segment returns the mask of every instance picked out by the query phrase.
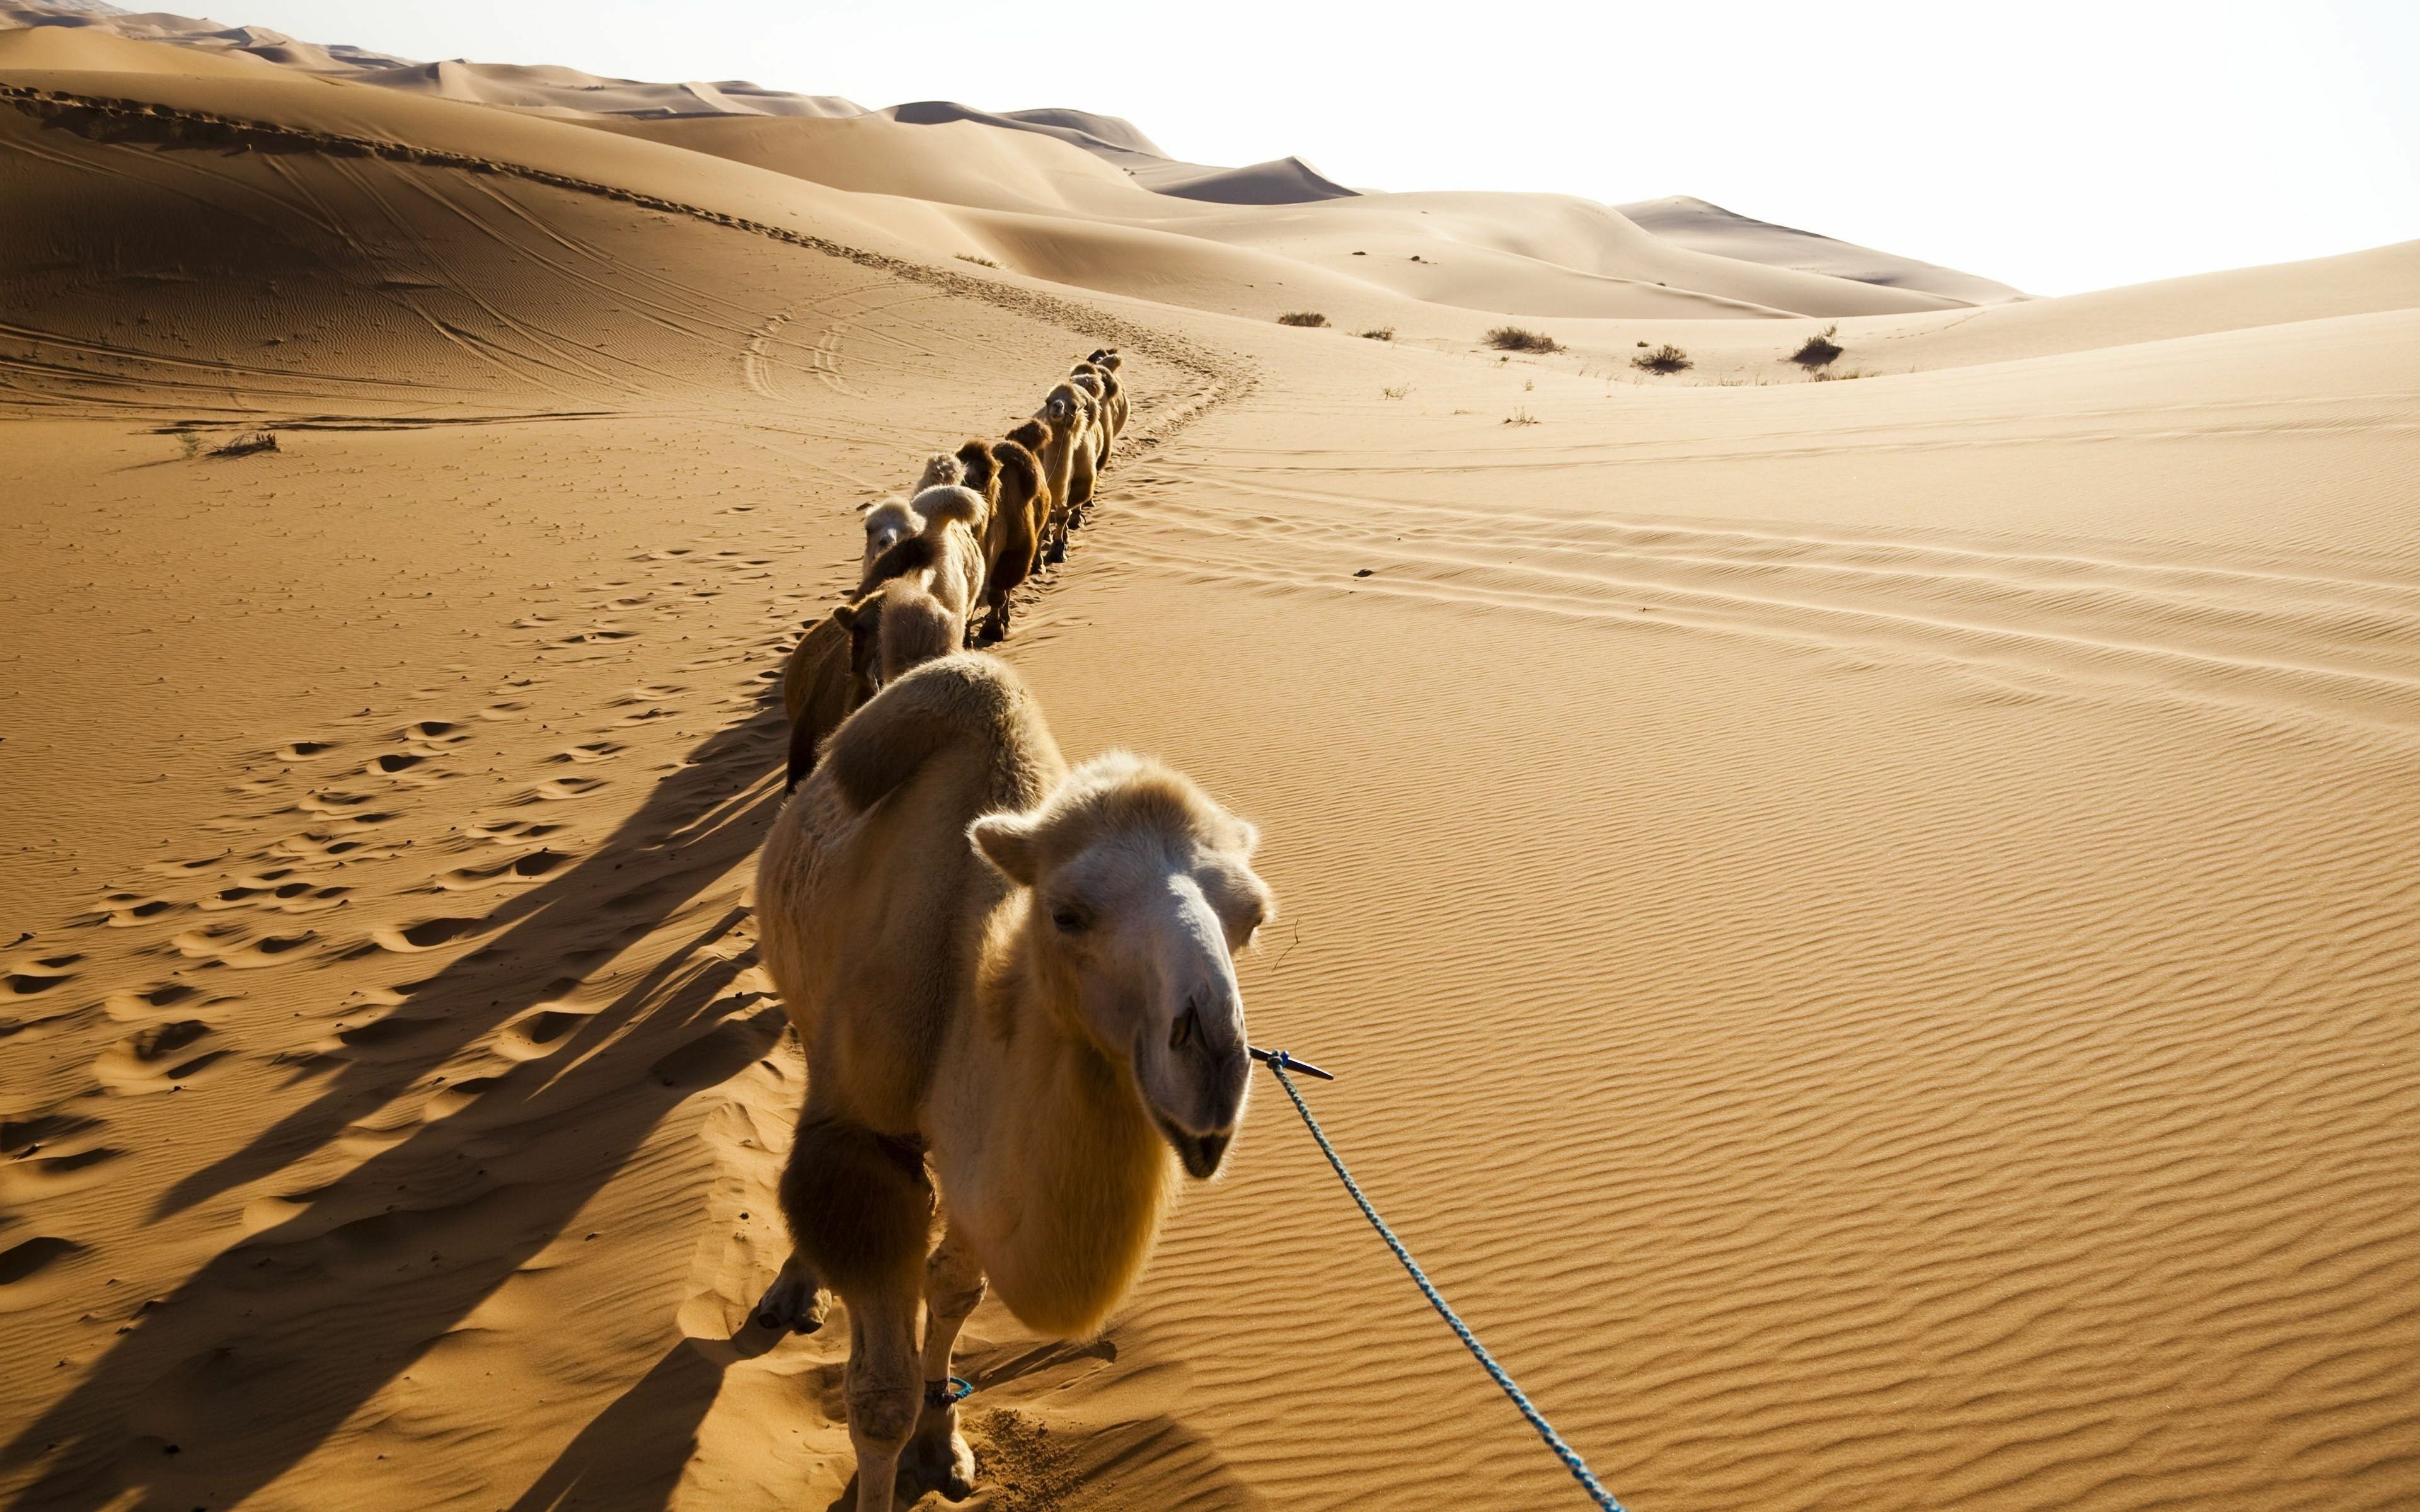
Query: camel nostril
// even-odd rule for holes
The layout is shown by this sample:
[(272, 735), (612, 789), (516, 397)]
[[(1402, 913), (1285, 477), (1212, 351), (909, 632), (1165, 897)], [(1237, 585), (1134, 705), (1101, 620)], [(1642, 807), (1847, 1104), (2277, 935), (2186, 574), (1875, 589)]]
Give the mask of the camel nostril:
[(1170, 1044), (1171, 1050), (1182, 1049), (1191, 1041), (1199, 1027), (1199, 1008), (1189, 999), (1186, 1010), (1177, 1019), (1171, 1030)]

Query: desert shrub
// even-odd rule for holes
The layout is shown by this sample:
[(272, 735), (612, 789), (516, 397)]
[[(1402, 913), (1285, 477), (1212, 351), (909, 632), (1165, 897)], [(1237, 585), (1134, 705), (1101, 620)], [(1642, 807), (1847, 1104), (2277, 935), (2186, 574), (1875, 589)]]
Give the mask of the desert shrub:
[(1382, 396), (1390, 400), (1399, 400), (1404, 398), (1411, 392), (1410, 385), (1387, 387), (1382, 389)]
[(1360, 338), (1388, 342), (1395, 340), (1395, 328), (1389, 326), (1366, 329), (1357, 333)]
[(1278, 323), (1287, 326), (1309, 328), (1323, 328), (1328, 326), (1328, 320), (1324, 314), (1313, 312), (1290, 312), (1279, 315)]
[(1539, 423), (1536, 417), (1524, 409), (1518, 409), (1505, 420), (1504, 424), (1510, 425), (1531, 425)]
[(1668, 343), (1643, 355), (1636, 356), (1631, 361), (1635, 368), (1660, 375), (1667, 375), (1690, 368), (1693, 364), (1683, 350), (1673, 345)]
[(274, 432), (265, 430), (240, 432), (225, 442), (210, 450), (210, 456), (230, 457), (280, 450)]
[(1837, 323), (1809, 337), (1792, 356), (1790, 361), (1808, 368), (1823, 368), (1843, 354), (1844, 349), (1832, 340), (1838, 331)]
[(997, 262), (987, 257), (966, 254), (958, 254), (956, 258), (980, 266), (996, 269), (1000, 266)]
[(1514, 326), (1507, 325), (1489, 330), (1485, 338), (1488, 344), (1501, 350), (1537, 353), (1555, 353), (1565, 349), (1548, 335)]

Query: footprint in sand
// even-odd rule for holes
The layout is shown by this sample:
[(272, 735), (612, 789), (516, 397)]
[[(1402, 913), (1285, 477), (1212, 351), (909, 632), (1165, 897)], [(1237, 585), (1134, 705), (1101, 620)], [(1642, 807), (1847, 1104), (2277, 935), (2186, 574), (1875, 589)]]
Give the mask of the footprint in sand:
[(506, 1024), (498, 1031), (492, 1052), (512, 1060), (538, 1059), (563, 1049), (568, 1036), (594, 1014), (595, 1010), (574, 1003), (542, 1003)]
[(201, 989), (190, 983), (169, 980), (127, 992), (113, 994), (104, 1000), (103, 1009), (109, 1017), (119, 1022), (142, 1024), (153, 1022), (166, 1012), (190, 1003), (200, 995)]
[(103, 901), (106, 910), (98, 920), (115, 928), (133, 927), (191, 904), (180, 904), (171, 900), (130, 892), (119, 891), (105, 895)]
[(232, 1052), (222, 1047), (194, 1048), (215, 1032), (209, 1024), (189, 1017), (151, 1025), (112, 1044), (93, 1062), (94, 1076), (103, 1087), (123, 1094), (155, 1093), (187, 1083)]
[(547, 780), (537, 784), (521, 795), (510, 801), (514, 807), (535, 802), (557, 801), (582, 796), (608, 784), (605, 779), (566, 777)]
[(184, 932), (173, 936), (168, 944), (179, 954), (204, 963), (240, 969), (255, 969), (274, 964), (311, 945), (320, 937), (313, 930), (256, 933), (239, 922), (227, 921)]
[(459, 868), (435, 877), (427, 891), (464, 890), (501, 882), (529, 882), (543, 879), (569, 862), (573, 857), (564, 853), (543, 848), (489, 866)]
[(381, 927), (372, 931), (372, 937), (380, 947), (400, 953), (419, 953), (438, 949), (479, 931), (486, 920), (476, 918), (441, 916), (400, 927)]
[(75, 980), (76, 974), (67, 968), (84, 959), (79, 953), (51, 957), (12, 969), (0, 978), (0, 1005), (42, 996)]

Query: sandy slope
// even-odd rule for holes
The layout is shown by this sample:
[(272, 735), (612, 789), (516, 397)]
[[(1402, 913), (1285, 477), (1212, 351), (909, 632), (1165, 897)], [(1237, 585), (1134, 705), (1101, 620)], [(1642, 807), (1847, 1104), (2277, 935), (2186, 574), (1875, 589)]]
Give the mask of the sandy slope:
[[(0, 1492), (23, 1506), (825, 1507), (843, 1489), (839, 1332), (775, 1342), (744, 1325), (783, 1242), (770, 1198), (801, 1069), (750, 956), (749, 859), (777, 800), (776, 658), (853, 557), (851, 503), (905, 480), (922, 449), (1020, 411), (1072, 352), (1120, 340), (1146, 406), (1102, 511), (1008, 645), (1074, 752), (1124, 743), (1166, 753), (1261, 821), (1287, 918), (1247, 970), (1255, 1033), (1345, 1072), (1310, 1094), (1377, 1201), (1598, 1471), (1636, 1507), (2401, 1507), (2420, 1496), (2420, 1220), (2412, 1212), (2420, 741), (2420, 286), (2411, 248), (2053, 301), (1849, 316), (1843, 361), (1886, 376), (1816, 384), (1780, 361), (1811, 319), (1685, 319), (1682, 303), (1556, 325), (1577, 350), (1500, 363), (1470, 350), (1471, 314), (1326, 259), (1392, 227), (1454, 259), (1613, 279), (1621, 230), (1548, 199), (1419, 195), (1434, 234), (1350, 199), (1263, 213), (1156, 200), (1167, 227), (1123, 216), (1098, 161), (1041, 135), (972, 175), (950, 161), (954, 129), (793, 120), (613, 131), (386, 89), (26, 53), (0, 35), (0, 84), (157, 101), (169, 116), (0, 114), (0, 193), (35, 232), (0, 240), (0, 518), (13, 572), (0, 597)], [(1044, 1345), (986, 1310), (964, 1356), (992, 1508), (1574, 1505), (1572, 1488), (1407, 1287), (1265, 1085), (1224, 1180), (1188, 1196), (1142, 1289), (1101, 1341)], [(1262, 269), (1400, 316), (1420, 346), (1268, 325)], [(811, 182), (771, 160), (794, 127), (856, 152), (863, 182)], [(1704, 357), (1674, 380), (1628, 374), (1623, 355), (1650, 337)], [(277, 452), (207, 455), (265, 423)]]

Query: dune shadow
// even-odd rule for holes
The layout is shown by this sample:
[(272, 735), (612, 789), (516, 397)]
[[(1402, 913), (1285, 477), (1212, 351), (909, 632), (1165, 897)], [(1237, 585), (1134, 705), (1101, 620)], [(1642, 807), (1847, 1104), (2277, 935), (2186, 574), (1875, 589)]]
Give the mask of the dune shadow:
[[(289, 1197), (296, 1211), (223, 1251), (167, 1295), (147, 1300), (70, 1392), (0, 1446), (0, 1467), (39, 1466), (10, 1504), (25, 1509), (232, 1506), (281, 1476), (387, 1385), (442, 1346), (484, 1331), (468, 1317), (549, 1247), (680, 1103), (768, 1054), (786, 1023), (778, 1007), (734, 983), (755, 959), (734, 936), (747, 912), (736, 906), (717, 916), (561, 1039), (560, 1047), (454, 1094), (407, 1135), (319, 1189)], [(443, 1009), (443, 1032), (402, 1059), (349, 1065), (327, 1090), (241, 1150), (180, 1183), (171, 1211), (275, 1170), (532, 1002), (577, 959), (622, 940), (659, 924), (756, 848), (782, 799), (756, 779), (773, 770), (783, 744), (778, 706), (710, 736), (593, 856), (563, 878), (496, 910), (509, 927), (495, 944), (444, 968), (412, 996)], [(721, 1367), (668, 1357), (636, 1389), (628, 1410), (590, 1440), (601, 1467), (608, 1440), (623, 1442), (630, 1473), (670, 1442), (629, 1427), (644, 1409), (702, 1414)], [(587, 1505), (603, 1471), (568, 1461), (557, 1467)], [(633, 887), (652, 887), (642, 908), (612, 905)]]

